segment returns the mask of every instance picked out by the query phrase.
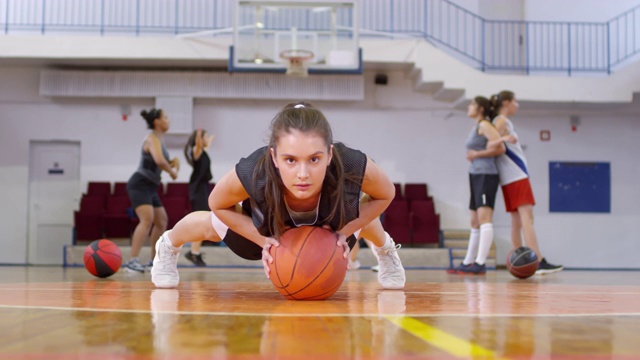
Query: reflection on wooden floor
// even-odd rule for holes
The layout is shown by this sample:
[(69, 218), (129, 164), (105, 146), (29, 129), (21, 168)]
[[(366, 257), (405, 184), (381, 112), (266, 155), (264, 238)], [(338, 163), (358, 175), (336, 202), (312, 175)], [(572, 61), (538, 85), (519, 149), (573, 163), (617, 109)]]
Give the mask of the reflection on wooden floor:
[(480, 277), (449, 275), (443, 271), (409, 270), (407, 286), (403, 291), (379, 290), (374, 273), (367, 270), (350, 271), (341, 289), (330, 300), (311, 302), (285, 300), (258, 269), (181, 269), (182, 282), (178, 290), (154, 289), (147, 274), (129, 274), (122, 271), (107, 279), (95, 279), (82, 268), (2, 267), (0, 273), (0, 359), (238, 359), (261, 358), (295, 359), (374, 358), (407, 359), (502, 358), (517, 359), (579, 359), (640, 358), (640, 277), (638, 272), (583, 272), (571, 271), (519, 281), (504, 271), (494, 271)]

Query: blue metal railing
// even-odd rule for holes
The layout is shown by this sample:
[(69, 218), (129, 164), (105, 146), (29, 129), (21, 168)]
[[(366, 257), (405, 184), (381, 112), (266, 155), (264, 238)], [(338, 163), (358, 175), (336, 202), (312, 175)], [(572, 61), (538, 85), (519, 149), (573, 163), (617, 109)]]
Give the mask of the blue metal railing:
[[(392, 12), (388, 7), (391, 3), (385, 0), (367, 1), (368, 8), (363, 8), (362, 28), (385, 32), (420, 36), (441, 47), (453, 52), (471, 65), (483, 70), (497, 70), (530, 72), (561, 71), (571, 74), (575, 72), (610, 72), (615, 67), (629, 60), (640, 53), (640, 6), (635, 7), (606, 22), (555, 22), (487, 20), (447, 0), (404, 0), (401, 7), (398, 0)], [(393, 14), (379, 22), (379, 13)]]
[[(571, 74), (575, 72), (607, 72), (640, 54), (640, 6), (635, 7), (605, 22), (555, 22), (487, 20), (447, 0), (368, 0), (360, 2), (360, 28), (374, 32), (422, 38), (456, 55), (471, 65), (485, 71), (561, 71)], [(0, 0), (0, 28), (7, 34), (38, 32), (42, 34), (77, 32), (97, 33), (102, 34), (171, 35), (233, 27), (234, 0)], [(269, 15), (266, 25), (271, 28), (288, 28), (294, 25), (303, 31), (325, 28), (330, 19), (324, 15), (305, 13), (292, 9), (283, 16)], [(338, 14), (341, 22), (350, 23), (354, 16), (350, 11), (343, 11)]]

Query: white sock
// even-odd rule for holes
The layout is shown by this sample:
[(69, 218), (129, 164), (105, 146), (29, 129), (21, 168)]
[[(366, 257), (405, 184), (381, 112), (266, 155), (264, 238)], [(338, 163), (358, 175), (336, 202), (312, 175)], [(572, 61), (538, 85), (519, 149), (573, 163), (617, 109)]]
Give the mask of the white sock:
[(378, 262), (379, 262), (379, 256), (377, 252), (377, 246), (376, 246), (370, 241), (366, 239), (365, 240), (367, 244), (367, 245)]
[(480, 230), (475, 228), (471, 228), (467, 252), (465, 257), (462, 263), (465, 265), (469, 265), (473, 263), (477, 255), (480, 237)]
[(192, 251), (190, 252), (194, 255), (198, 255), (202, 252), (199, 251), (195, 252), (196, 251)]
[(485, 264), (487, 258), (493, 241), (494, 233), (493, 227), (492, 223), (488, 223), (480, 225), (480, 237), (478, 254), (476, 258), (475, 262), (481, 265)]
[(383, 249), (388, 249), (393, 248), (392, 241), (392, 240), (389, 234), (386, 231), (384, 232), (385, 236), (385, 242), (383, 246), (379, 247), (374, 244), (373, 244), (376, 250)]
[(171, 250), (175, 252), (180, 252), (182, 246), (178, 247), (176, 247), (173, 245), (171, 240), (169, 236), (169, 231), (167, 231), (162, 235), (165, 240), (165, 244), (168, 245)]

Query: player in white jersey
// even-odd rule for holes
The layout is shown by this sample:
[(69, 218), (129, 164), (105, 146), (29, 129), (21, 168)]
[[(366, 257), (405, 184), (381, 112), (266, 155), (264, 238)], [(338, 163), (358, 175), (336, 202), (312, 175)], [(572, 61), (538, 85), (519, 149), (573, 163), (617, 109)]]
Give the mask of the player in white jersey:
[[(506, 152), (495, 159), (499, 171), (500, 181), (505, 203), (506, 211), (510, 213), (512, 219), (511, 238), (514, 249), (523, 245), (522, 234), (524, 234), (524, 243), (536, 252), (540, 261), (537, 274), (553, 273), (563, 270), (562, 266), (549, 263), (541, 254), (533, 225), (533, 207), (535, 203), (526, 161), (522, 147), (514, 128), (513, 124), (508, 117), (515, 115), (519, 106), (514, 93), (506, 90), (490, 97), (494, 113), (493, 124), (501, 135), (501, 139), (506, 145)], [(488, 144), (489, 147), (496, 144)]]

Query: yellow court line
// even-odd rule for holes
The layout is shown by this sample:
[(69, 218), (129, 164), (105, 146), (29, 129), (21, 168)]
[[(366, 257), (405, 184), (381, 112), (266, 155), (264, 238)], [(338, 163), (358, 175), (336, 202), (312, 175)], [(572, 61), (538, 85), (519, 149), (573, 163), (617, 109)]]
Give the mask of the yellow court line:
[(399, 316), (383, 316), (389, 321), (406, 331), (428, 343), (454, 356), (467, 358), (471, 357), (499, 359), (496, 354), (492, 351), (476, 344), (462, 339), (445, 332), (411, 317)]

